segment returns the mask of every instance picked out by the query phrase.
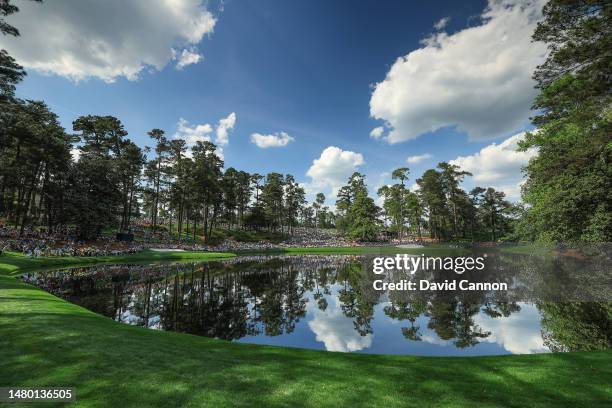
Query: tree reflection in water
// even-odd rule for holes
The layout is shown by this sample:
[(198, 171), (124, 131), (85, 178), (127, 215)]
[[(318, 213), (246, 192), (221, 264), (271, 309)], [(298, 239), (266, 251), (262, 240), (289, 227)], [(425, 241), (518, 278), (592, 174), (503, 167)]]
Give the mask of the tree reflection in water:
[[(33, 283), (72, 302), (121, 322), (157, 329), (176, 331), (229, 340), (258, 336), (277, 336), (293, 334), (301, 320), (307, 318), (309, 307), (326, 314), (332, 300), (346, 318), (350, 319), (355, 333), (370, 340), (354, 350), (370, 346), (374, 318), (400, 322), (399, 329), (404, 338), (412, 342), (422, 342), (425, 332), (433, 332), (442, 342), (451, 342), (457, 348), (471, 348), (488, 339), (493, 333), (476, 323), (491, 319), (504, 319), (521, 312), (520, 294), (525, 288), (518, 283), (517, 272), (524, 273), (534, 263), (517, 264), (515, 259), (497, 258), (483, 273), (481, 280), (486, 281), (486, 274), (495, 273), (497, 282), (503, 269), (503, 279), (513, 285), (512, 294), (496, 291), (402, 291), (380, 292), (373, 289), (373, 281), (381, 277), (372, 273), (367, 258), (354, 256), (312, 256), (244, 257), (218, 262), (141, 265), (108, 265), (80, 268), (28, 276)], [(611, 302), (558, 303), (542, 301), (536, 303), (542, 319), (543, 342), (550, 350), (557, 351), (610, 348), (611, 343)], [(422, 270), (422, 275), (433, 281), (442, 281), (449, 276)], [(394, 280), (406, 277), (391, 273), (385, 279)]]

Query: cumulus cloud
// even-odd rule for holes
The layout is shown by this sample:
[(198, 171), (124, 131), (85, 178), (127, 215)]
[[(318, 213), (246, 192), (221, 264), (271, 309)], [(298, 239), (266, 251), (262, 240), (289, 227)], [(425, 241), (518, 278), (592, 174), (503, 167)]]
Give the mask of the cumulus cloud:
[(520, 177), (522, 167), (526, 165), (532, 157), (537, 156), (537, 150), (533, 148), (523, 152), (517, 150), (519, 141), (523, 140), (526, 132), (522, 132), (510, 137), (499, 144), (493, 143), (484, 147), (478, 152), (472, 155), (466, 156), (460, 156), (449, 163), (459, 165), (462, 169), (473, 173), (473, 180), (480, 183), (488, 183), (502, 181), (506, 181), (510, 178)]
[(174, 52), (176, 61), (177, 59), (176, 68), (181, 71), (185, 66), (196, 64), (202, 60), (203, 56), (199, 53), (195, 47), (192, 47), (188, 49), (183, 49), (181, 53)]
[(144, 69), (162, 70), (173, 59), (177, 59), (177, 69), (198, 62), (203, 58), (193, 46), (201, 41), (203, 37), (213, 31), (217, 19), (205, 8), (200, 0), (133, 0), (129, 1), (113, 0), (100, 1), (94, 0), (71, 1), (20, 2), (20, 12), (8, 17), (8, 22), (20, 29), (22, 37), (0, 36), (0, 48), (4, 48), (24, 66), (43, 73), (60, 75), (77, 81), (92, 77), (99, 78), (107, 82), (113, 82), (120, 76), (134, 81)]
[(294, 138), (289, 135), (285, 132), (279, 132), (272, 134), (263, 134), (255, 133), (251, 134), (250, 138), (251, 142), (258, 146), (260, 148), (280, 147), (284, 147), (295, 140)]
[(390, 144), (414, 139), (425, 133), (446, 127), (454, 127), (459, 131), (467, 133), (470, 139), (486, 139), (507, 136), (523, 128), (528, 122), (532, 101), (536, 93), (531, 76), (536, 66), (544, 60), (546, 53), (546, 44), (531, 42), (531, 36), (539, 19), (545, 0), (491, 0), (481, 16), (482, 24), (466, 28), (451, 35), (444, 32), (437, 32), (422, 41), (422, 47), (396, 60), (383, 81), (375, 85), (370, 101), (370, 113), (373, 118), (384, 120), (391, 129), (386, 139)]
[(471, 155), (465, 156), (460, 156), (449, 162), (458, 166), (463, 170), (473, 173), (472, 181), (477, 185), (484, 187), (491, 186), (505, 192), (509, 199), (517, 201), (520, 196), (520, 186), (522, 182), (522, 168), (527, 165), (530, 159), (538, 154), (535, 147), (524, 152), (517, 152), (518, 142), (525, 138), (525, 132), (521, 132), (508, 138), (499, 144), (493, 143), (484, 147), (479, 151)]
[(368, 334), (362, 337), (355, 329), (352, 320), (344, 315), (337, 297), (326, 297), (328, 301), (328, 306), (326, 310), (322, 311), (317, 308), (315, 302), (309, 302), (309, 309), (315, 315), (307, 324), (316, 336), (316, 341), (323, 342), (327, 351), (347, 352), (358, 351), (370, 347), (373, 339), (373, 334)]
[[(173, 137), (176, 139), (184, 139), (188, 147), (192, 148), (198, 141), (202, 142), (207, 141), (212, 142), (213, 127), (210, 123), (196, 124), (192, 124), (184, 118), (180, 118), (177, 124), (177, 129)], [(223, 147), (229, 143), (229, 132), (234, 129), (236, 122), (236, 115), (233, 111), (227, 117), (220, 119), (215, 130), (215, 137), (214, 142), (217, 146), (216, 154), (223, 160), (224, 154)]]
[(443, 17), (434, 24), (434, 28), (439, 31), (439, 30), (443, 30), (447, 25), (450, 20), (450, 17)]
[(183, 118), (180, 118), (177, 124), (177, 130), (175, 134), (174, 133), (174, 138), (179, 139), (184, 139), (190, 148), (198, 142), (211, 141), (210, 135), (213, 130), (212, 126), (208, 123), (202, 124), (197, 124), (191, 125), (188, 121)]
[(219, 122), (216, 131), (216, 137), (215, 142), (220, 146), (224, 146), (228, 144), (229, 140), (229, 131), (233, 130), (235, 126), (236, 120), (236, 116), (235, 112), (231, 112), (226, 118), (222, 118)]
[(415, 155), (407, 157), (406, 162), (409, 164), (417, 164), (429, 159), (433, 157), (431, 154), (427, 153), (419, 155)]
[(544, 344), (541, 333), (540, 324), (540, 315), (535, 305), (520, 303), (521, 311), (513, 314), (508, 317), (492, 318), (479, 313), (474, 319), (475, 323), (485, 331), (491, 331), (491, 336), (480, 340), (484, 342), (496, 343), (500, 345), (509, 352), (515, 354), (525, 354), (549, 351)]
[(383, 135), (384, 131), (384, 127), (382, 126), (381, 126), (374, 128), (370, 133), (370, 137), (374, 139), (380, 139)]
[(326, 189), (331, 194), (331, 198), (335, 197), (339, 188), (346, 183), (351, 174), (359, 169), (365, 162), (362, 154), (351, 151), (347, 151), (335, 146), (329, 146), (323, 150), (319, 158), (315, 159), (306, 174), (312, 181), (308, 185), (309, 190), (319, 189), (317, 190)]

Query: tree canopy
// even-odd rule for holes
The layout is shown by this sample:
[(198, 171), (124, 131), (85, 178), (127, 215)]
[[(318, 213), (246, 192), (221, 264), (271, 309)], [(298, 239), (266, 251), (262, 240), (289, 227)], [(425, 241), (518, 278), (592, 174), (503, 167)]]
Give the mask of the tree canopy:
[(610, 74), (612, 42), (612, 4), (608, 1), (584, 1), (552, 0), (543, 8), (544, 20), (540, 22), (533, 36), (533, 40), (547, 42), (550, 52), (547, 59), (534, 73), (540, 93), (533, 104), (538, 114), (532, 119), (538, 130), (528, 134), (520, 145), (522, 149), (536, 147), (539, 153), (526, 168), (527, 179), (523, 191), (523, 198), (530, 206), (521, 223), (521, 232), (524, 238), (545, 241), (610, 241), (612, 237), (612, 138), (611, 81)]

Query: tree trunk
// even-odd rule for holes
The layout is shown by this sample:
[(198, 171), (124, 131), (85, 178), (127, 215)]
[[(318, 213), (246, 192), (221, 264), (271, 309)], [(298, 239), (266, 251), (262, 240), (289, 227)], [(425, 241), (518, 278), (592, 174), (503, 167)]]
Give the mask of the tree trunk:
[(161, 170), (161, 159), (162, 158), (158, 157), (158, 162), (156, 178), (156, 189), (154, 201), (153, 218), (153, 227), (156, 227), (157, 223), (157, 216), (159, 197), (160, 186)]

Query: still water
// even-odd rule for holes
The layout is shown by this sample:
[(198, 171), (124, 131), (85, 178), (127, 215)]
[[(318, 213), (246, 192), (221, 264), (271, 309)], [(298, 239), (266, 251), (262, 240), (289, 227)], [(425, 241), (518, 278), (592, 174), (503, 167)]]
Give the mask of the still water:
[[(610, 317), (612, 308), (609, 301), (568, 302), (554, 296), (579, 290), (574, 265), (567, 267), (550, 261), (545, 265), (515, 256), (496, 257), (490, 261), (487, 270), (473, 279), (508, 282), (509, 291), (375, 291), (372, 282), (381, 277), (372, 273), (368, 256), (325, 256), (307, 255), (242, 257), (216, 262), (158, 264), (108, 265), (70, 269), (24, 276), (26, 280), (62, 298), (120, 322), (154, 329), (175, 331), (239, 342), (286, 346), (344, 352), (423, 355), (493, 355), (608, 348), (612, 337)], [(550, 273), (557, 277), (552, 295), (550, 288)], [(431, 274), (428, 279), (440, 280), (449, 276), (443, 276)], [(534, 273), (536, 269), (547, 273)]]

